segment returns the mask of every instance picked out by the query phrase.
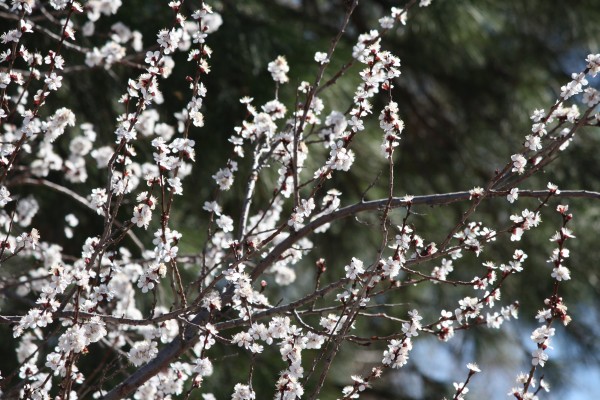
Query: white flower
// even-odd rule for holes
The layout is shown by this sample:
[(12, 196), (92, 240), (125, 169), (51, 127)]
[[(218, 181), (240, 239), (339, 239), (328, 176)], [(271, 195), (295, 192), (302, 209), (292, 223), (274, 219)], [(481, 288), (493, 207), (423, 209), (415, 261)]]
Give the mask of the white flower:
[(561, 265), (561, 266), (554, 268), (552, 273), (551, 276), (558, 281), (569, 280), (571, 279), (570, 274), (570, 270), (566, 267)]
[(202, 17), (202, 25), (208, 35), (209, 34), (217, 31), (222, 24), (223, 20), (220, 14), (215, 12), (207, 14)]
[(481, 372), (481, 370), (477, 364), (475, 363), (469, 363), (468, 362), (467, 367), (470, 371), (477, 372)]
[(593, 107), (599, 103), (600, 103), (600, 91), (590, 87), (591, 88), (586, 88), (584, 91), (583, 97), (582, 99), (583, 103), (589, 107)]
[(314, 58), (316, 62), (322, 65), (328, 63), (330, 61), (327, 55), (327, 53), (321, 52), (316, 52)]
[(220, 215), (222, 210), (220, 206), (217, 202), (213, 201), (209, 202), (208, 201), (204, 203), (203, 209), (209, 212), (214, 213), (217, 215)]
[(535, 109), (530, 118), (536, 123), (541, 121), (545, 116), (545, 111), (542, 109)]
[(312, 211), (314, 210), (315, 206), (314, 198), (309, 198), (308, 200), (304, 199), (300, 199), (300, 203), (298, 206), (297, 213), (298, 213), (305, 217), (309, 217)]
[(465, 386), (465, 383), (461, 382), (460, 383), (454, 382), (453, 385), (457, 393), (460, 392), (460, 394), (454, 397), (458, 400), (458, 399), (462, 399), (461, 400), (465, 397), (463, 396), (469, 392), (469, 391), (468, 387)]
[(407, 337), (411, 337), (418, 336), (418, 332), (422, 327), (420, 321), (423, 318), (419, 315), (417, 310), (413, 310), (409, 312), (409, 316), (411, 317), (411, 321), (406, 323), (402, 323), (402, 330)]
[(392, 339), (390, 342), (386, 351), (384, 351), (382, 362), (383, 364), (392, 368), (400, 368), (405, 365), (408, 361), (408, 357), (409, 353), (412, 348), (412, 343), (409, 337), (406, 339), (401, 341), (401, 340)]
[(518, 196), (519, 189), (517, 188), (512, 188), (507, 196), (507, 199), (511, 204), (518, 199), (519, 194)]
[(524, 144), (528, 149), (532, 151), (536, 151), (542, 149), (541, 140), (542, 139), (538, 136), (534, 135), (527, 135), (525, 138), (526, 140)]
[(288, 225), (292, 227), (295, 231), (297, 231), (303, 227), (304, 218), (302, 213), (296, 212), (291, 215), (289, 220), (288, 221)]
[(585, 74), (581, 73), (580, 74), (574, 73), (571, 76), (572, 80), (565, 85), (561, 87), (561, 92), (560, 96), (565, 100), (583, 91), (583, 86), (586, 86), (588, 83), (587, 79), (585, 79)]
[(268, 70), (271, 74), (274, 81), (278, 83), (286, 83), (289, 79), (286, 74), (289, 72), (289, 67), (287, 62), (284, 56), (278, 56), (276, 59), (268, 64)]
[(360, 275), (365, 272), (362, 261), (356, 258), (352, 258), (351, 262), (349, 265), (345, 266), (346, 273), (346, 277), (353, 280), (357, 278)]
[(398, 260), (391, 257), (389, 257), (383, 262), (382, 269), (385, 276), (391, 279), (393, 279), (399, 274), (402, 264), (405, 260), (401, 256)]
[(170, 190), (172, 190), (174, 194), (180, 195), (183, 193), (183, 189), (182, 185), (181, 180), (178, 176), (173, 178), (169, 178), (167, 181), (170, 187)]
[(62, 86), (62, 81), (63, 77), (61, 76), (57, 76), (56, 73), (52, 72), (49, 76), (46, 77), (45, 82), (48, 87), (49, 90), (55, 91)]
[(550, 182), (548, 182), (547, 187), (550, 193), (557, 195), (560, 194), (560, 189), (559, 191), (558, 186)]
[(512, 172), (518, 172), (520, 175), (524, 172), (527, 161), (523, 155), (519, 154), (516, 154), (511, 156), (511, 160), (513, 161), (513, 167)]
[(325, 341), (325, 337), (321, 335), (316, 334), (312, 332), (307, 332), (306, 337), (307, 337), (306, 348), (309, 349), (320, 349), (322, 345)]
[(143, 204), (135, 207), (133, 212), (133, 216), (130, 221), (135, 224), (139, 227), (143, 227), (147, 229), (151, 220), (152, 216), (152, 212), (149, 206)]
[(538, 328), (534, 330), (531, 336), (531, 338), (535, 343), (540, 344), (548, 344), (548, 342), (547, 342), (550, 338), (554, 336), (555, 332), (555, 328), (551, 328), (546, 325), (542, 325), (544, 326)]
[(6, 187), (4, 186), (0, 186), (0, 207), (4, 207), (8, 202), (12, 201), (12, 198), (10, 197), (10, 193)]
[(212, 176), (218, 185), (221, 190), (229, 190), (233, 184), (234, 178), (233, 171), (228, 168), (224, 168), (219, 170), (216, 174)]
[(53, 352), (48, 354), (46, 358), (46, 362), (45, 366), (49, 368), (54, 371), (55, 376), (61, 375), (59, 376), (65, 376), (66, 372), (65, 365), (65, 360), (60, 353)]
[(545, 363), (548, 359), (548, 355), (541, 349), (536, 349), (532, 354), (532, 365), (537, 365), (539, 364), (542, 368), (545, 364)]
[(536, 134), (536, 136), (543, 136), (547, 134), (546, 126), (545, 123), (540, 123), (535, 123), (533, 124), (531, 129), (532, 133)]
[(393, 28), (395, 20), (391, 17), (390, 16), (386, 16), (379, 19), (380, 27), (381, 25), (382, 29), (389, 29)]
[(587, 63), (587, 67), (589, 70), (589, 74), (593, 77), (595, 77), (600, 71), (600, 54), (589, 54), (586, 59)]
[(541, 388), (545, 391), (548, 392), (550, 391), (550, 386), (547, 382), (547, 381), (542, 378), (541, 378), (539, 383)]
[(238, 383), (239, 384), (236, 384), (234, 388), (234, 392), (232, 395), (231, 400), (253, 400), (257, 397), (256, 396), (255, 392), (247, 385), (242, 384)]
[(213, 367), (212, 363), (208, 358), (204, 357), (205, 358), (199, 358), (193, 372), (197, 373), (202, 376), (209, 376), (213, 374)]
[(157, 344), (153, 341), (144, 340), (140, 342), (135, 343), (129, 352), (128, 356), (131, 363), (137, 366), (144, 364), (154, 358), (158, 353)]
[(344, 315), (338, 318), (338, 316), (334, 314), (330, 314), (326, 317), (321, 317), (319, 324), (329, 333), (333, 334), (338, 332), (342, 328), (348, 317)]
[[(67, 353), (72, 351), (76, 353), (82, 352), (90, 342), (85, 330), (82, 326), (77, 325), (72, 327), (71, 327), (60, 336), (58, 342), (58, 348), (63, 352)], [(40, 326), (39, 322), (37, 326)]]
[(164, 29), (158, 33), (158, 37), (157, 42), (162, 47), (165, 54), (169, 54), (173, 52), (178, 46), (183, 34), (182, 30), (173, 29), (169, 31)]
[(475, 187), (469, 191), (470, 196), (469, 199), (478, 198), (482, 196), (485, 192), (483, 188), (479, 187)]

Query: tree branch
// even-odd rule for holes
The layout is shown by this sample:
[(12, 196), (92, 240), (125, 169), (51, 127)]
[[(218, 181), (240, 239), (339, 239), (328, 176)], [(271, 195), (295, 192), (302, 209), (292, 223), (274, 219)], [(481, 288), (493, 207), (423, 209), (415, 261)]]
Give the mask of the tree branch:
[[(44, 179), (24, 178), (9, 182), (7, 186), (27, 185), (38, 186), (42, 186), (48, 188), (65, 195), (76, 201), (81, 205), (97, 214), (95, 208), (91, 206), (87, 199), (66, 187), (60, 185)], [(126, 234), (130, 237), (136, 246), (142, 251), (145, 249), (144, 245), (134, 232), (132, 230), (128, 230)], [(122, 228), (123, 224), (115, 220), (116, 227)]]
[[(184, 332), (165, 347), (158, 353), (157, 357), (132, 374), (105, 396), (103, 400), (114, 400), (123, 398), (167, 366), (174, 360), (194, 345), (198, 339), (198, 331), (189, 326), (193, 324), (202, 325), (208, 318), (208, 312), (202, 311), (191, 320)], [(383, 209), (390, 199), (382, 199), (364, 202), (342, 208), (332, 213), (321, 216), (290, 235), (273, 249), (254, 269), (251, 274), (252, 281), (256, 281), (261, 274), (286, 250), (302, 237), (306, 236), (322, 225), (362, 212)], [(394, 197), (390, 203), (391, 208), (405, 207), (409, 204), (416, 205), (439, 206), (462, 201), (468, 201), (471, 195), (468, 191), (450, 193), (418, 196), (412, 198), (400, 197)], [(600, 192), (596, 192), (581, 190), (565, 190), (552, 196), (559, 198), (577, 198), (600, 199)], [(549, 190), (523, 190), (518, 192), (520, 197), (537, 198), (544, 198), (549, 195)], [(294, 307), (305, 303), (301, 300), (279, 307), (275, 310), (267, 310), (258, 314), (262, 316), (272, 315), (277, 312), (287, 311)], [(508, 195), (508, 191), (490, 192), (486, 198), (501, 197)], [(310, 301), (332, 289), (329, 285), (314, 295), (306, 298)], [(221, 329), (230, 328), (239, 322), (229, 321), (219, 324)], [(232, 294), (230, 290), (223, 295), (223, 304), (227, 304)]]
[[(354, 215), (360, 212), (379, 210), (385, 207), (390, 199), (380, 199), (371, 201), (362, 202), (339, 209), (329, 214), (324, 215), (312, 221), (297, 231), (291, 234), (281, 242), (264, 258), (257, 264), (251, 274), (251, 278), (255, 281), (273, 262), (277, 260), (282, 253), (300, 239), (306, 236), (319, 227), (326, 224), (339, 219)], [(449, 193), (417, 196), (411, 198), (401, 197), (393, 197), (390, 203), (390, 208), (406, 207), (408, 204), (415, 205), (441, 206), (462, 201), (468, 201), (472, 195), (467, 191)], [(554, 194), (553, 197), (564, 198), (583, 198), (600, 199), (600, 192), (595, 192), (583, 190), (564, 190), (558, 194)], [(539, 198), (544, 198), (549, 195), (549, 190), (523, 190), (518, 192), (520, 197)], [(510, 191), (492, 191), (485, 198), (502, 197), (507, 195)]]

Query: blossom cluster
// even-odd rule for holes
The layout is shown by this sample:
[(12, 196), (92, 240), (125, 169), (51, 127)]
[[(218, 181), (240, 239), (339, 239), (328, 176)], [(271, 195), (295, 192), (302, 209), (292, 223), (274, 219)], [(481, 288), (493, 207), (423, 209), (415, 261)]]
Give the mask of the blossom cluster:
[[(552, 349), (551, 342), (556, 333), (556, 329), (551, 325), (556, 321), (562, 322), (566, 327), (571, 321), (571, 317), (568, 313), (568, 309), (563, 300), (557, 293), (561, 282), (571, 279), (569, 269), (563, 264), (569, 256), (569, 250), (564, 246), (566, 241), (575, 238), (571, 230), (566, 227), (573, 217), (567, 205), (562, 204), (557, 206), (556, 210), (562, 218), (562, 225), (561, 230), (551, 237), (551, 241), (556, 242), (558, 247), (553, 250), (552, 255), (548, 262), (554, 266), (551, 275), (555, 281), (552, 295), (544, 300), (545, 307), (537, 313), (536, 320), (542, 325), (533, 330), (530, 336), (536, 347), (531, 354), (531, 362), (532, 368), (528, 374), (522, 373), (516, 379), (518, 386), (511, 389), (509, 394), (520, 400), (538, 400), (537, 394), (538, 390), (530, 393), (530, 389), (536, 387), (536, 381), (534, 375), (537, 369), (545, 366), (549, 359), (548, 349)], [(548, 393), (549, 385), (541, 376), (540, 381), (540, 387)]]
[[(169, 1), (172, 25), (157, 30), (153, 41), (121, 22), (110, 23), (123, 5), (121, 0), (53, 1), (13, 0), (10, 5), (0, 1), (12, 24), (1, 36), (0, 71), (0, 266), (5, 267), (0, 288), (29, 308), (3, 309), (1, 319), (11, 323), (19, 367), (0, 386), (8, 397), (42, 399), (130, 397), (137, 399), (191, 397), (194, 390), (211, 400), (215, 371), (226, 366), (229, 351), (249, 360), (249, 374), (235, 375), (222, 391), (233, 400), (267, 398), (254, 373), (270, 354), (276, 354), (279, 373), (272, 381), (268, 394), (283, 400), (317, 397), (337, 356), (351, 342), (374, 347), (379, 355), (363, 373), (361, 362), (342, 391), (343, 399), (356, 399), (389, 369), (399, 369), (411, 362), (411, 351), (427, 334), (445, 343), (474, 326), (499, 329), (505, 321), (518, 318), (519, 300), (501, 298), (514, 276), (530, 266), (525, 251), (514, 248), (503, 263), (478, 259), (500, 241), (509, 247), (542, 223), (545, 205), (564, 193), (551, 183), (541, 192), (516, 187), (551, 162), (556, 152), (566, 149), (580, 126), (599, 124), (593, 109), (600, 103), (600, 95), (587, 81), (600, 72), (600, 55), (589, 54), (585, 71), (573, 74), (550, 111), (535, 110), (522, 150), (508, 157), (488, 182), (462, 193), (397, 197), (393, 169), (405, 134), (404, 110), (394, 90), (401, 78), (401, 59), (385, 48), (385, 35), (407, 24), (409, 8), (430, 6), (431, 0), (409, 1), (405, 8), (393, 7), (379, 21), (380, 29), (358, 34), (348, 63), (333, 72), (335, 51), (357, 2), (349, 2), (340, 32), (328, 50), (314, 51), (315, 80), (289, 88), (295, 69), (282, 54), (263, 67), (271, 74), (274, 97), (261, 103), (246, 95), (239, 100), (245, 116), (230, 134), (231, 153), (224, 164), (208, 172), (211, 197), (199, 199), (185, 187), (186, 178), (197, 172), (193, 164), (206, 153), (195, 133), (205, 127), (212, 54), (211, 36), (225, 21), (204, 1), (184, 7), (183, 1)], [(556, 208), (564, 223), (551, 240), (556, 246), (549, 259), (554, 288), (536, 317), (540, 324), (532, 333), (531, 373), (520, 375), (511, 394), (526, 400), (535, 383), (534, 372), (548, 361), (547, 350), (555, 333), (554, 320), (567, 325), (572, 319), (557, 288), (573, 276), (566, 264), (571, 252), (564, 244), (575, 237), (566, 224), (573, 218), (565, 204)], [(53, 107), (69, 89), (67, 74), (84, 67), (115, 75), (116, 65), (139, 70), (123, 84), (108, 142), (101, 139), (104, 127), (94, 126), (68, 107)], [(366, 200), (370, 188), (354, 203), (336, 187), (338, 175), (349, 173), (363, 153), (358, 138), (374, 131), (382, 136), (380, 164), (389, 166), (386, 199)], [(323, 234), (340, 220), (366, 212), (373, 214), (378, 223), (364, 222), (376, 250), (345, 255), (341, 263), (318, 258)], [(100, 223), (94, 224), (70, 211), (62, 217), (65, 239), (81, 239), (82, 247), (73, 254), (60, 238), (44, 237), (36, 227), (44, 201), (21, 188), (33, 184), (81, 205)], [(441, 205), (461, 201), (468, 207), (451, 226), (439, 226), (440, 237), (425, 233), (415, 207)], [(434, 312), (393, 303), (413, 286), (456, 292), (448, 303), (433, 305)], [(357, 83), (345, 109), (331, 109), (321, 93), (358, 64)], [(164, 115), (161, 107), (169, 98), (164, 79), (178, 74), (175, 59), (187, 60), (186, 92), (175, 115)], [(507, 227), (493, 227), (475, 215), (479, 204), (505, 195), (513, 214), (503, 219)], [(184, 195), (202, 206), (203, 231), (175, 226), (175, 210)], [(471, 363), (466, 381), (454, 383), (456, 399), (464, 398), (470, 378), (481, 370)], [(372, 332), (364, 337), (363, 324), (383, 317), (388, 333)], [(511, 208), (528, 196), (541, 200), (535, 208)], [(82, 361), (89, 354), (103, 355), (95, 371)], [(34, 33), (51, 41), (53, 49), (37, 49)], [(565, 103), (580, 95), (585, 110)], [(81, 66), (70, 60), (69, 51), (81, 53)], [(89, 178), (100, 170), (101, 184)], [(230, 200), (242, 190), (234, 206)], [(52, 29), (37, 23), (48, 20)], [(286, 102), (285, 90), (295, 101)]]

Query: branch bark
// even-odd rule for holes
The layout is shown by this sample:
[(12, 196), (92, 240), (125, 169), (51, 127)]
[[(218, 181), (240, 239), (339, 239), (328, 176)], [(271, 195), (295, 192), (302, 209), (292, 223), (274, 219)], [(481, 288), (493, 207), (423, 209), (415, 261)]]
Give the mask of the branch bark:
[[(208, 320), (208, 312), (200, 311), (185, 328), (183, 333), (159, 351), (157, 357), (133, 373), (105, 396), (103, 400), (115, 400), (125, 397), (163, 369), (192, 347), (198, 340), (198, 330), (193, 328), (193, 325), (201, 325)], [(302, 237), (306, 236), (322, 225), (362, 212), (383, 209), (390, 200), (388, 198), (363, 202), (342, 208), (329, 214), (324, 215), (310, 222), (302, 228), (290, 235), (273, 249), (254, 269), (251, 274), (252, 281), (256, 281), (273, 262), (277, 260), (282, 253)], [(393, 198), (390, 203), (391, 208), (405, 207), (409, 204), (415, 205), (440, 206), (462, 201), (469, 201), (470, 195), (469, 190), (451, 193), (417, 196), (411, 198), (399, 197)], [(581, 190), (565, 190), (553, 196), (559, 198), (577, 198), (600, 199), (600, 192), (596, 192)], [(545, 198), (549, 195), (549, 190), (523, 190), (518, 192), (520, 197), (535, 198)], [(486, 198), (501, 197), (506, 196), (508, 191), (490, 192)], [(233, 293), (229, 289), (223, 296), (223, 304), (227, 304)], [(281, 312), (288, 310), (290, 305), (277, 309)], [(224, 323), (219, 328), (228, 328), (230, 324)], [(267, 310), (263, 314), (270, 315), (273, 313)]]

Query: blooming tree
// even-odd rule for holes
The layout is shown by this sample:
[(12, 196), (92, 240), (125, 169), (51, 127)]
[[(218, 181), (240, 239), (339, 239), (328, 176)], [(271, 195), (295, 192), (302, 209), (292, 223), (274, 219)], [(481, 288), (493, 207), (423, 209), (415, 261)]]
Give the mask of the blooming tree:
[[(270, 397), (277, 399), (319, 398), (335, 359), (356, 345), (370, 345), (381, 353), (371, 368), (354, 370), (338, 398), (356, 399), (386, 372), (406, 366), (421, 336), (433, 336), (445, 343), (475, 326), (501, 330), (505, 322), (518, 317), (519, 299), (502, 297), (503, 290), (529, 263), (518, 242), (545, 221), (556, 226), (546, 272), (554, 281), (537, 314), (524, 316), (538, 324), (531, 334), (530, 367), (506, 391), (518, 399), (536, 399), (549, 386), (541, 379), (557, 324), (568, 325), (571, 319), (560, 290), (572, 277), (568, 267), (571, 215), (567, 202), (572, 197), (598, 198), (598, 192), (562, 190), (552, 183), (535, 190), (518, 188), (560, 156), (582, 127), (599, 125), (596, 109), (600, 95), (587, 81), (600, 72), (600, 54), (589, 54), (586, 68), (573, 74), (554, 103), (531, 112), (532, 130), (514, 143), (515, 152), (482, 186), (461, 192), (420, 195), (398, 194), (395, 165), (406, 131), (394, 88), (401, 76), (401, 56), (384, 49), (387, 32), (408, 23), (408, 12), (423, 13), (431, 0), (412, 0), (390, 9), (377, 28), (358, 35), (351, 57), (339, 70), (328, 70), (358, 0), (348, 1), (343, 20), (329, 48), (314, 50), (314, 79), (294, 87), (297, 101), (289, 105), (279, 100), (279, 90), (289, 85), (292, 68), (281, 54), (265, 67), (272, 76), (274, 97), (261, 105), (244, 96), (245, 120), (231, 133), (231, 157), (211, 174), (214, 195), (199, 202), (206, 215), (206, 240), (199, 252), (184, 255), (178, 247), (184, 238), (170, 218), (183, 197), (196, 195), (183, 186), (184, 179), (194, 172), (193, 163), (205, 150), (189, 137), (204, 126), (203, 104), (212, 100), (205, 84), (211, 76), (212, 35), (224, 21), (206, 2), (170, 1), (163, 12), (172, 12), (172, 24), (145, 38), (122, 23), (113, 24), (109, 34), (98, 34), (102, 19), (117, 13), (123, 4), (119, 0), (51, 1), (14, 0), (0, 3), (4, 19), (0, 60), (1, 121), (0, 198), (2, 287), (23, 301), (13, 308), (3, 305), (1, 321), (10, 326), (17, 345), (18, 370), (2, 372), (0, 386), (5, 396), (24, 399), (217, 398), (243, 400)], [(95, 128), (67, 107), (50, 109), (51, 99), (71, 89), (63, 86), (63, 75), (69, 73), (71, 51), (85, 56), (83, 67), (109, 70), (118, 64), (136, 67), (143, 71), (123, 85), (118, 120), (105, 122), (115, 128), (111, 146), (98, 146)], [(22, 195), (22, 187), (35, 185), (85, 207), (103, 221), (96, 232), (83, 231), (75, 214), (64, 215), (66, 236), (86, 235), (78, 254), (69, 254), (51, 237), (44, 237), (31, 223), (40, 206), (35, 197)], [(349, 174), (362, 152), (356, 141), (374, 119), (378, 121), (382, 160), (388, 167), (385, 198), (350, 203), (333, 183), (336, 175)], [(367, 213), (377, 216), (378, 245), (367, 259), (349, 253), (345, 265), (330, 265), (323, 259), (308, 261), (324, 244), (318, 236), (341, 220)], [(415, 286), (442, 285), (461, 294), (459, 300), (437, 305), (437, 315), (420, 312), (419, 307), (388, 307), (387, 301)], [(452, 203), (463, 204), (463, 212), (438, 242), (422, 237), (414, 217), (420, 206), (444, 206)], [(185, 53), (193, 74), (181, 77), (190, 85), (178, 113), (166, 118), (157, 112), (165, 100), (160, 82), (175, 70), (174, 54)], [(209, 393), (205, 386), (217, 369), (228, 367), (222, 349), (248, 356), (248, 372), (223, 385), (221, 393)], [(359, 82), (346, 109), (327, 111), (320, 95), (353, 71), (357, 66)], [(489, 226), (480, 221), (478, 206), (499, 197), (512, 215), (499, 226)], [(256, 388), (254, 374), (272, 348), (282, 360), (270, 388)], [(378, 318), (392, 321), (394, 333), (372, 331), (368, 337), (354, 334), (355, 325)], [(464, 382), (454, 382), (454, 400), (466, 397), (470, 380), (482, 370), (474, 363), (467, 365)], [(80, 192), (92, 162), (106, 174), (102, 185), (87, 192)], [(509, 259), (488, 259), (486, 250), (501, 240), (517, 246)], [(235, 213), (226, 213), (221, 199), (235, 186), (242, 189)], [(103, 42), (92, 48), (80, 47), (77, 38), (97, 35)], [(34, 34), (52, 38), (52, 48), (38, 48)], [(299, 286), (284, 302), (278, 299), (282, 287)], [(520, 198), (538, 199), (536, 208), (518, 207)], [(308, 271), (315, 275), (308, 288), (297, 278)], [(466, 254), (474, 254), (477, 267), (460, 263)], [(386, 105), (376, 111), (372, 100), (379, 97)], [(146, 241), (140, 233), (153, 230), (153, 239)], [(87, 367), (86, 359), (98, 360), (95, 370)], [(257, 192), (270, 192), (266, 202)]]

